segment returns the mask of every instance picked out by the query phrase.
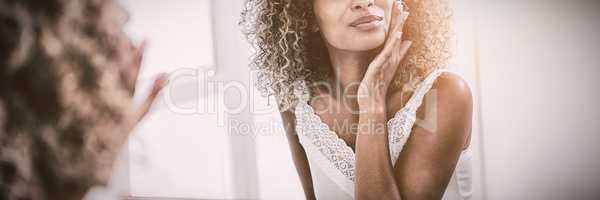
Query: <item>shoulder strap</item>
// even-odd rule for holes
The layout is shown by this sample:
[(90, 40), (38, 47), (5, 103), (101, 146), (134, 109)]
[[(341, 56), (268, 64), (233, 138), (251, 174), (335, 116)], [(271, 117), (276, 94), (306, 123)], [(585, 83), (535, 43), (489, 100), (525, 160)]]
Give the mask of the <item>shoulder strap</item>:
[(390, 155), (392, 163), (396, 163), (398, 157), (409, 137), (410, 137), (411, 131), (416, 119), (416, 112), (422, 103), (424, 97), (431, 88), (437, 77), (447, 70), (443, 70), (439, 69), (432, 72), (418, 85), (413, 94), (409, 100), (404, 107), (397, 112), (393, 118), (389, 120), (387, 124), (389, 133), (388, 138), (390, 145)]
[(433, 84), (437, 78), (438, 77), (443, 73), (448, 71), (445, 69), (437, 69), (429, 74), (417, 87), (414, 92), (412, 96), (409, 100), (405, 106), (407, 110), (411, 113), (416, 113), (417, 109), (421, 106), (423, 99), (427, 93), (432, 88)]

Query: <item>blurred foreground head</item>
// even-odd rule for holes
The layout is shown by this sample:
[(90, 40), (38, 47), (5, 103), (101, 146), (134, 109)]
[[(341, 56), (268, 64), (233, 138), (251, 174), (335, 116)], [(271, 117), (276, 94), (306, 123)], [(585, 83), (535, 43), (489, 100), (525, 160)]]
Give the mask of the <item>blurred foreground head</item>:
[(84, 194), (91, 186), (106, 183), (118, 149), (124, 141), (132, 123), (126, 116), (129, 115), (130, 96), (124, 86), (120, 72), (130, 56), (123, 46), (128, 41), (122, 30), (124, 12), (110, 0), (0, 0), (0, 199), (69, 199), (68, 194)]

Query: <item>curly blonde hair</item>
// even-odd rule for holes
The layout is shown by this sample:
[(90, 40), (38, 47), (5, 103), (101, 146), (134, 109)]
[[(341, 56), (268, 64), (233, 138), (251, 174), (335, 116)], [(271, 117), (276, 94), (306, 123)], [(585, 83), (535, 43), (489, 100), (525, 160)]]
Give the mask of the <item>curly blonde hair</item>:
[[(242, 13), (240, 24), (248, 40), (254, 46), (254, 52), (251, 62), (251, 67), (258, 70), (256, 86), (265, 96), (275, 96), (281, 109), (287, 109), (293, 107), (298, 99), (296, 92), (302, 89), (301, 81), (311, 85), (316, 82), (326, 80), (332, 73), (328, 54), (323, 39), (319, 33), (315, 31), (316, 22), (313, 7), (313, 0), (248, 0)], [(449, 58), (449, 14), (448, 0), (404, 0), (405, 5), (409, 8), (410, 15), (406, 22), (403, 30), (405, 39), (413, 41), (413, 43), (398, 71), (397, 77), (394, 82), (393, 88), (408, 92), (412, 91), (420, 80), (432, 70), (445, 66)]]
[(44, 193), (63, 191), (84, 191), (94, 185), (105, 183), (120, 145), (124, 142), (127, 133), (125, 120), (130, 104), (130, 97), (124, 86), (120, 73), (128, 57), (124, 50), (118, 46), (127, 38), (120, 30), (115, 15), (123, 11), (110, 0), (22, 0), (18, 1), (0, 0), (0, 199), (30, 199), (34, 185), (41, 187)]

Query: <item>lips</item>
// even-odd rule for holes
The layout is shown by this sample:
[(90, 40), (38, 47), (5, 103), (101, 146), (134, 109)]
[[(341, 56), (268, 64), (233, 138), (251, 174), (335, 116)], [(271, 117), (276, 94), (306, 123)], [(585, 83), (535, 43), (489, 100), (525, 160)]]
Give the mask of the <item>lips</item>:
[(371, 14), (372, 15), (367, 15), (359, 18), (351, 23), (350, 26), (354, 27), (358, 27), (363, 26), (368, 24), (372, 24), (377, 23), (383, 20), (383, 17)]

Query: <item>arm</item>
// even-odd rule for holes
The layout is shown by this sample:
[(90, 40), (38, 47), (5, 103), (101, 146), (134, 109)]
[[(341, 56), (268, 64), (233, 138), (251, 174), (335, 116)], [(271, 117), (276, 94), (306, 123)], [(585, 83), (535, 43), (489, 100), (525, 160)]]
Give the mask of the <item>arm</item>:
[(290, 110), (281, 112), (281, 116), (284, 124), (288, 141), (292, 155), (293, 160), (297, 171), (301, 181), (306, 198), (307, 199), (311, 200), (316, 198), (314, 194), (312, 179), (310, 170), (306, 154), (304, 150), (299, 141), (299, 139), (295, 130), (295, 116)]
[[(385, 120), (383, 108), (386, 104), (378, 103), (370, 109), (366, 109), (360, 123), (368, 124), (376, 128), (363, 130), (357, 139), (357, 199), (415, 199), (441, 199), (452, 175), (461, 152), (470, 134), (471, 129), (472, 101), (470, 90), (464, 80), (454, 75), (444, 75), (439, 78), (434, 87), (428, 94), (432, 99), (426, 98), (418, 113), (420, 118), (436, 126), (432, 126), (416, 123), (411, 135), (402, 151), (394, 170), (389, 159), (389, 153), (387, 137), (387, 131), (383, 128), (378, 128)], [(423, 118), (425, 111), (435, 114)]]
[(387, 136), (385, 102), (384, 102), (367, 109), (361, 109), (362, 112), (359, 117), (359, 123), (361, 127), (358, 133), (356, 145), (356, 199), (401, 199), (400, 193), (394, 178), (394, 173), (390, 158), (389, 145)]
[(433, 92), (436, 96), (434, 105), (421, 106), (419, 110), (421, 114), (423, 106), (429, 111), (434, 110), (432, 122), (435, 126), (431, 127), (421, 126), (414, 128), (412, 135), (401, 153), (395, 170), (390, 161), (386, 117), (388, 89), (399, 65), (412, 43), (402, 39), (402, 27), (408, 15), (398, 7), (392, 14), (392, 27), (381, 53), (370, 63), (358, 90), (358, 97), (357, 101), (361, 112), (359, 116), (359, 127), (356, 145), (356, 175), (355, 190), (357, 199), (441, 199), (456, 164), (468, 132), (471, 126), (472, 99), (470, 91), (462, 79), (453, 76), (449, 76), (438, 81)]
[[(411, 135), (400, 155), (394, 170), (394, 174), (402, 197), (406, 199), (441, 199), (444, 193), (453, 173), (461, 152), (468, 142), (471, 131), (472, 107), (472, 98), (470, 90), (466, 82), (456, 75), (449, 74), (440, 76), (419, 110), (417, 118), (428, 123), (421, 123), (417, 122), (413, 128)], [(430, 113), (436, 113), (433, 115), (424, 115), (425, 112)], [(426, 124), (435, 124), (435, 126), (425, 125)]]

